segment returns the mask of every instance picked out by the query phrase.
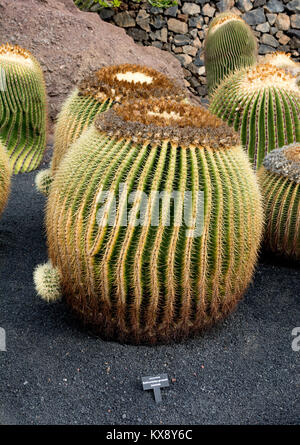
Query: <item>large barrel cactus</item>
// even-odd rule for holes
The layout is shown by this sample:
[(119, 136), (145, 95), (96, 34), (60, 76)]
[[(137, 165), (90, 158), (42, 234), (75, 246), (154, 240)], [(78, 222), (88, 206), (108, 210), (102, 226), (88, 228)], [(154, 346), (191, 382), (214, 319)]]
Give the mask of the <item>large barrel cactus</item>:
[(215, 91), (211, 99), (210, 111), (220, 117), (236, 130), (240, 132), (242, 144), (246, 147), (250, 159), (255, 169), (260, 167), (266, 154), (272, 150), (291, 143), (300, 141), (300, 92), (296, 82), (296, 77), (282, 69), (269, 64), (259, 64), (259, 65), (240, 70), (229, 76), (224, 81)]
[(28, 172), (37, 168), (42, 160), (46, 145), (46, 126), (47, 122), (46, 103), (46, 91), (43, 73), (38, 62), (30, 52), (17, 46), (7, 44), (0, 46), (0, 137), (7, 148), (13, 173)]
[(294, 259), (300, 260), (300, 144), (296, 143), (272, 151), (265, 159), (263, 165), (258, 172), (259, 182), (260, 180), (264, 201), (266, 220), (265, 242), (268, 249), (272, 251)]
[(147, 100), (119, 105), (98, 116), (95, 122), (72, 147), (62, 161), (52, 184), (48, 201), (46, 221), (50, 263), (37, 268), (35, 275), (36, 288), (43, 298), (50, 301), (59, 295), (58, 281), (67, 302), (82, 319), (105, 337), (137, 343), (141, 342), (152, 343), (185, 337), (214, 323), (230, 312), (242, 296), (252, 277), (262, 230), (262, 215), (261, 198), (255, 175), (235, 133), (219, 119), (203, 108), (162, 100)]
[(11, 169), (9, 163), (8, 157), (5, 150), (4, 146), (0, 143), (0, 216), (6, 204), (9, 192), (10, 184)]
[(210, 23), (205, 41), (205, 65), (207, 80), (207, 88), (210, 95), (216, 87), (227, 75), (236, 70), (241, 68), (250, 66), (256, 64), (257, 52), (257, 41), (250, 27), (246, 24), (242, 18), (230, 12), (224, 12), (215, 17)]

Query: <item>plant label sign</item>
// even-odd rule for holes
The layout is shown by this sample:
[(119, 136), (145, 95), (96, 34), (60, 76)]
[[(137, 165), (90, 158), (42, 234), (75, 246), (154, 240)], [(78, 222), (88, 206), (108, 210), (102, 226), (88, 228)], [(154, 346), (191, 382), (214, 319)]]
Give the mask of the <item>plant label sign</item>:
[(168, 375), (166, 374), (159, 374), (161, 375), (153, 376), (148, 376), (142, 377), (142, 380), (143, 390), (151, 390), (151, 388), (154, 392), (155, 402), (159, 404), (162, 400), (161, 395), (161, 388), (165, 387), (169, 387), (169, 382)]

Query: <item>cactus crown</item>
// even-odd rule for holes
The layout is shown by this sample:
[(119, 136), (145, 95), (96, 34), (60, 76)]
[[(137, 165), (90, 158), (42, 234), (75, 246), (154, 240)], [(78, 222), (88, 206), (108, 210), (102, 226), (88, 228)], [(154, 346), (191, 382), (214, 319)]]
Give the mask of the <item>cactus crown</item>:
[(262, 63), (253, 67), (245, 68), (242, 76), (240, 76), (240, 86), (245, 92), (250, 94), (259, 90), (275, 86), (279, 88), (283, 88), (288, 91), (298, 92), (299, 90), (296, 82), (296, 78), (290, 73), (269, 63)]
[(25, 63), (28, 65), (32, 65), (33, 63), (33, 57), (31, 53), (27, 50), (17, 45), (12, 45), (8, 43), (7, 43), (0, 46), (0, 58), (3, 59), (14, 61), (18, 61), (20, 63)]
[(108, 98), (112, 98), (117, 101), (135, 97), (146, 98), (150, 95), (154, 97), (168, 96), (182, 101), (185, 97), (184, 91), (175, 80), (171, 80), (163, 74), (153, 69), (144, 66), (129, 64), (120, 65), (105, 67), (99, 70), (85, 73), (83, 77), (79, 82), (78, 86), (79, 90), (82, 95), (92, 96), (97, 100), (102, 101)]
[(296, 143), (273, 150), (264, 160), (263, 165), (267, 170), (278, 175), (286, 177), (290, 179), (298, 184), (300, 183), (300, 144)]
[(291, 59), (291, 55), (292, 54), (279, 51), (278, 52), (270, 53), (265, 56), (263, 60), (264, 63), (268, 63), (276, 66), (282, 68), (286, 67), (287, 68), (291, 68), (299, 66), (300, 65)]
[(235, 14), (228, 11), (220, 14), (212, 20), (209, 26), (209, 32), (214, 32), (219, 28), (226, 23), (228, 23), (230, 21), (239, 21), (245, 23), (244, 20)]
[(136, 101), (116, 106), (105, 113), (98, 116), (95, 122), (96, 127), (100, 132), (104, 132), (112, 136), (130, 138), (134, 135), (134, 140), (139, 141), (149, 141), (159, 143), (164, 140), (168, 140), (182, 146), (194, 145), (207, 146), (212, 148), (225, 147), (231, 147), (238, 144), (238, 135), (220, 119), (216, 117), (204, 108), (167, 100), (150, 99), (148, 100)]

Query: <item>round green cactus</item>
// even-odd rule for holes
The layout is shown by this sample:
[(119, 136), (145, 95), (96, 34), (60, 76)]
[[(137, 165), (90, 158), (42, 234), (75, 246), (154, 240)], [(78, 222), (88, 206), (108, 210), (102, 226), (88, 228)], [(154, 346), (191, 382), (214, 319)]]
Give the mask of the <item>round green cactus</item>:
[(119, 105), (98, 116), (94, 123), (72, 147), (61, 162), (51, 186), (46, 215), (47, 234), (51, 266), (60, 276), (62, 293), (68, 303), (84, 322), (92, 326), (101, 336), (136, 343), (152, 343), (182, 338), (200, 331), (221, 319), (234, 308), (250, 282), (255, 264), (262, 231), (262, 213), (261, 198), (256, 177), (243, 150), (239, 145), (238, 136), (220, 120), (202, 108), (172, 101), (152, 99)]
[(224, 12), (215, 17), (210, 23), (205, 41), (205, 65), (207, 81), (207, 88), (210, 95), (217, 86), (227, 75), (236, 70), (241, 68), (250, 66), (256, 64), (257, 54), (257, 41), (250, 27), (246, 24), (242, 18), (230, 12)]
[(8, 198), (10, 186), (11, 169), (9, 163), (8, 157), (5, 150), (4, 146), (0, 143), (0, 216), (6, 204)]
[(247, 150), (249, 158), (255, 169), (260, 167), (266, 154), (272, 150), (291, 143), (300, 141), (300, 126), (299, 122), (300, 112), (300, 92), (296, 81), (296, 77), (282, 69), (266, 63), (239, 70), (226, 78), (215, 91), (211, 99), (210, 111), (220, 117), (236, 130), (240, 132), (242, 143)]
[(43, 73), (38, 62), (30, 52), (19, 47), (7, 44), (0, 46), (0, 137), (7, 148), (13, 173), (28, 172), (36, 169), (42, 160), (46, 145), (46, 125), (47, 121), (46, 104), (46, 91)]
[(272, 151), (265, 159), (263, 165), (258, 171), (258, 175), (263, 195), (266, 218), (265, 243), (268, 249), (272, 251), (300, 261), (300, 144), (296, 143)]

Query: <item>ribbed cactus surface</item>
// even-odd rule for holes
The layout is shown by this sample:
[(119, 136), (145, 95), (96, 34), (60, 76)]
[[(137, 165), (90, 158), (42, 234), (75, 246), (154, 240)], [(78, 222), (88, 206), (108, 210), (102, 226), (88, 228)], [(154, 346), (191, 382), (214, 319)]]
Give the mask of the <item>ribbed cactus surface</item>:
[(5, 150), (4, 146), (0, 142), (0, 216), (6, 204), (9, 192), (10, 184), (11, 169), (9, 163), (8, 157)]
[(275, 150), (266, 157), (263, 164), (258, 173), (260, 183), (263, 195), (266, 219), (265, 241), (267, 248), (274, 252), (279, 253), (285, 256), (300, 260), (300, 144), (295, 143)]
[[(119, 105), (98, 116), (95, 122), (72, 147), (61, 162), (53, 181), (47, 205), (46, 222), (51, 267), (47, 265), (47, 274), (41, 269), (36, 287), (42, 297), (49, 301), (47, 289), (58, 288), (57, 281), (49, 286), (49, 275), (60, 274), (62, 292), (67, 302), (84, 321), (105, 337), (136, 343), (153, 343), (181, 338), (200, 331), (222, 318), (234, 308), (251, 280), (262, 230), (262, 215), (261, 198), (255, 175), (235, 133), (220, 120), (202, 108), (161, 100), (149, 100)], [(41, 276), (45, 276), (45, 286), (41, 282)]]
[(43, 74), (40, 65), (30, 52), (19, 47), (7, 44), (0, 46), (0, 137), (7, 148), (13, 173), (28, 172), (37, 168), (42, 160), (46, 145), (46, 125), (47, 121), (46, 106), (46, 89)]
[(241, 68), (250, 66), (255, 64), (257, 56), (257, 44), (256, 39), (250, 27), (244, 21), (241, 17), (229, 12), (224, 12), (215, 17), (210, 23), (205, 41), (205, 65), (208, 91), (210, 95), (217, 86), (227, 75), (236, 70)]
[(52, 173), (54, 174), (63, 156), (71, 145), (93, 121), (98, 113), (105, 111), (117, 103), (130, 99), (136, 98), (161, 97), (170, 97), (174, 99), (183, 99), (184, 95), (183, 90), (179, 87), (175, 81), (169, 79), (164, 75), (153, 69), (139, 65), (127, 64), (106, 67), (94, 72), (84, 74), (82, 79), (63, 105), (62, 109), (58, 117), (55, 133), (55, 141), (53, 158), (52, 163)]
[(260, 167), (266, 154), (272, 150), (291, 143), (300, 141), (300, 92), (296, 82), (296, 77), (282, 69), (269, 64), (259, 64), (259, 65), (238, 71), (229, 76), (224, 81), (215, 91), (211, 99), (210, 111), (220, 117), (236, 130), (240, 132), (242, 144), (246, 147), (250, 160), (255, 169)]

